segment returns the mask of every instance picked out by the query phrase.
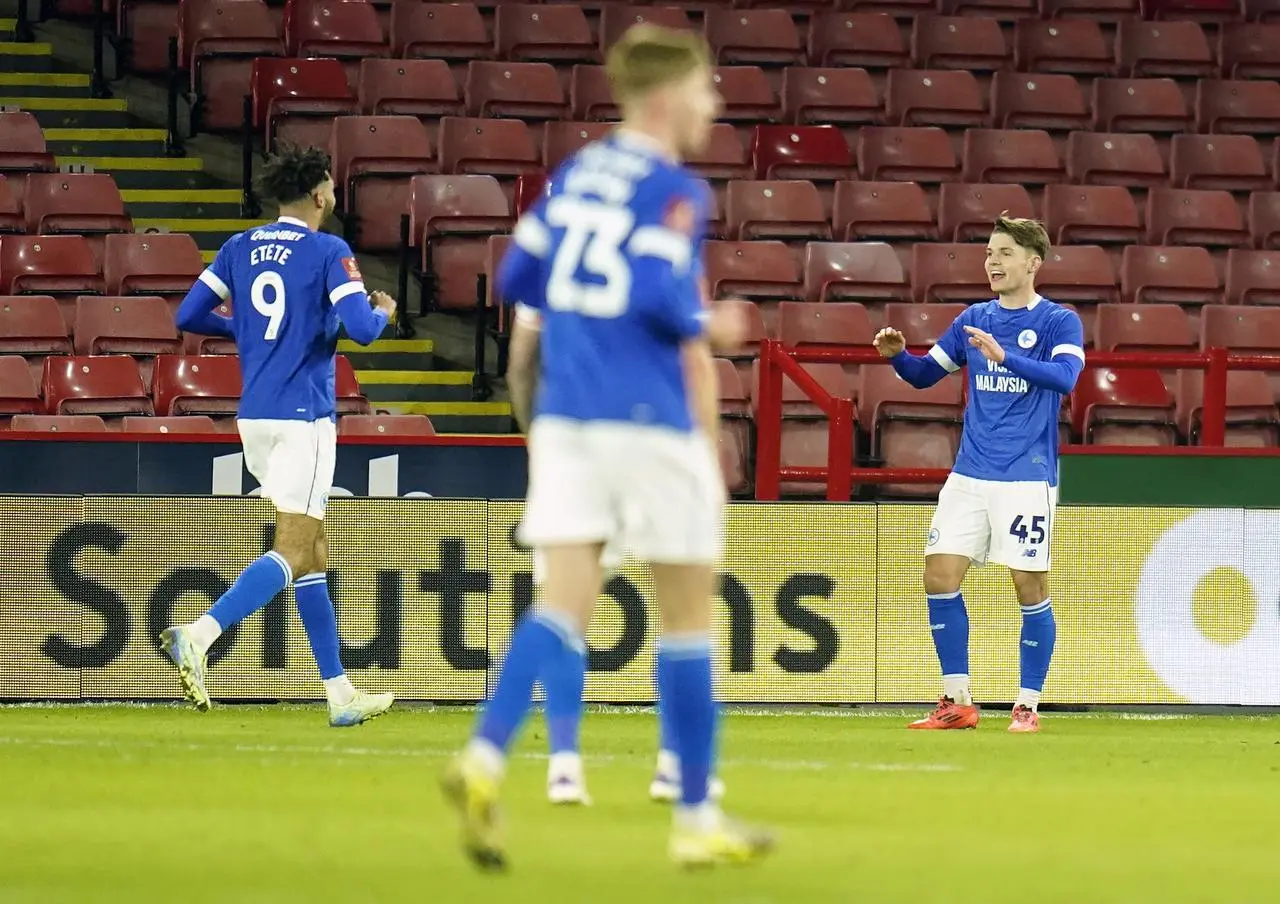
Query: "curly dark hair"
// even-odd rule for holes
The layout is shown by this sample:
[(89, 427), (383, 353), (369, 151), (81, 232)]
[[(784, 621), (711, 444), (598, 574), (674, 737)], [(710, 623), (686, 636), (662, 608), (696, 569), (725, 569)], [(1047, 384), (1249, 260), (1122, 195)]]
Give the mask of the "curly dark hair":
[(331, 175), (331, 158), (327, 152), (317, 147), (301, 147), (289, 144), (281, 144), (265, 163), (258, 178), (259, 193), (282, 204), (289, 204), (305, 198)]

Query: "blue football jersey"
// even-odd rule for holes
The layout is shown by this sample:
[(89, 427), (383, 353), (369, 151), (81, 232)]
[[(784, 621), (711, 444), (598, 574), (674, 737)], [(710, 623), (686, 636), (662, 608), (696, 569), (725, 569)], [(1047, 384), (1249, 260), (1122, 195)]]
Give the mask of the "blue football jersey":
[(1077, 313), (1039, 296), (1027, 309), (1007, 309), (996, 300), (970, 306), (957, 318), (928, 354), (950, 373), (967, 366), (967, 399), (961, 443), (954, 468), (956, 473), (978, 479), (997, 481), (1045, 481), (1056, 487), (1058, 480), (1058, 423), (1062, 394), (1029, 384), (1027, 380), (986, 359), (979, 350), (970, 345), (964, 326), (972, 326), (990, 333), (1007, 353), (1046, 362), (1064, 354), (1084, 360), (1083, 326)]
[(541, 371), (534, 416), (553, 416), (580, 421), (612, 421), (661, 426), (686, 432), (694, 429), (680, 353), (682, 343), (703, 333), (705, 314), (702, 286), (701, 248), (709, 203), (707, 184), (667, 158), (642, 137), (620, 131), (579, 151), (554, 174), (548, 194), (520, 219), (497, 277), (500, 296), (537, 311), (541, 326)]
[[(313, 420), (336, 417), (335, 358), (340, 323), (345, 321), (353, 338), (366, 343), (376, 337), (386, 324), (386, 316), (369, 310), (367, 295), (355, 257), (346, 242), (339, 237), (310, 230), (304, 222), (285, 217), (234, 236), (226, 242), (184, 303), (179, 315), (181, 328), (192, 329), (181, 322), (190, 302), (193, 311), (216, 299), (232, 301), (231, 331), (238, 349), (243, 385), (238, 417), (249, 419)], [(213, 293), (192, 299), (201, 286)]]

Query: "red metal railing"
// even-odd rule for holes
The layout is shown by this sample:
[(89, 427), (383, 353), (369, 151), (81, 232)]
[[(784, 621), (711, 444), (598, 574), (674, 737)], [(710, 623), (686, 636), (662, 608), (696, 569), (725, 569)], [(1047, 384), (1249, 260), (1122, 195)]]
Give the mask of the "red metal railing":
[[(841, 363), (888, 366), (888, 362), (874, 349), (827, 345), (785, 346), (779, 341), (766, 339), (761, 342), (756, 457), (756, 499), (779, 500), (782, 481), (826, 483), (829, 501), (848, 501), (854, 483), (943, 483), (950, 470), (861, 467), (844, 464), (853, 461), (854, 408), (851, 400), (832, 397), (800, 363)], [(1201, 370), (1205, 372), (1200, 448), (1223, 448), (1225, 441), (1227, 381), (1228, 370), (1280, 371), (1280, 356), (1230, 354), (1226, 349), (1213, 347), (1202, 352), (1088, 352), (1087, 367)], [(828, 459), (826, 467), (781, 467), (782, 382), (784, 374), (829, 417)]]

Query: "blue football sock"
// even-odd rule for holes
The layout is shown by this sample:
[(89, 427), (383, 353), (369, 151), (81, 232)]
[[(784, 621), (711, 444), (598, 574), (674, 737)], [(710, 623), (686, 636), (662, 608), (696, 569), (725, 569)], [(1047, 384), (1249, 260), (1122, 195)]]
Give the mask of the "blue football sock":
[(1022, 623), (1020, 649), (1020, 660), (1021, 688), (1041, 692), (1048, 673), (1056, 639), (1056, 624), (1050, 598), (1041, 603), (1022, 607)]
[(930, 628), (944, 678), (955, 676), (967, 676), (969, 672), (969, 620), (962, 594), (958, 591), (952, 594), (928, 594), (928, 609)]
[(329, 592), (326, 572), (305, 575), (295, 583), (295, 593), (297, 606), (311, 649), (322, 679), (326, 680), (342, 675), (344, 670), (340, 657), (340, 647), (334, 607)]
[(671, 709), (660, 698), (657, 707), (657, 712), (659, 724), (659, 750), (673, 753), (677, 750), (676, 732), (671, 715)]
[(680, 761), (682, 790), (681, 801), (684, 806), (695, 806), (704, 802), (708, 795), (708, 782), (713, 764), (717, 716), (717, 710), (713, 695), (709, 637), (705, 634), (666, 637), (661, 640), (658, 656), (658, 677), (661, 707), (667, 712), (674, 732), (675, 751)]
[(586, 667), (586, 649), (584, 640), (565, 620), (547, 612), (543, 617), (559, 634), (560, 646), (544, 663), (539, 679), (543, 686), (546, 697), (545, 707), (551, 753), (575, 753), (579, 751), (579, 735), (583, 712), (583, 696)]
[(293, 577), (290, 565), (278, 552), (270, 551), (257, 559), (242, 572), (233, 584), (210, 608), (208, 613), (224, 631), (265, 606), (292, 581)]
[(545, 665), (560, 653), (564, 646), (563, 635), (565, 629), (545, 613), (529, 613), (520, 621), (513, 634), (494, 693), (480, 716), (477, 736), (488, 741), (500, 750), (505, 751), (531, 708), (534, 685), (544, 671)]

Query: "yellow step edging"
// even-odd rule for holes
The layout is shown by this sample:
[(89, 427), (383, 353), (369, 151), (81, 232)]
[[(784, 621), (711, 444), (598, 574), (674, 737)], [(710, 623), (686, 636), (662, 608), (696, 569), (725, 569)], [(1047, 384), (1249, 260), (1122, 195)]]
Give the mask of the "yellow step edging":
[(44, 111), (55, 112), (60, 111), (83, 112), (127, 112), (128, 108), (127, 100), (121, 99), (72, 98), (59, 97), (0, 97), (0, 106), (14, 107), (27, 111)]
[(133, 141), (141, 142), (166, 141), (168, 136), (167, 130), (161, 129), (131, 128), (84, 129), (64, 128), (50, 128), (43, 130), (47, 142)]
[(43, 42), (7, 42), (0, 42), (0, 56), (52, 56), (51, 44)]
[(434, 349), (434, 341), (429, 339), (382, 339), (376, 340), (368, 346), (362, 346), (352, 340), (347, 339), (338, 341), (338, 352), (345, 354), (431, 354)]
[(125, 203), (182, 203), (187, 204), (216, 203), (239, 204), (242, 199), (242, 191), (232, 189), (123, 189), (120, 193)]
[[(77, 73), (44, 73), (0, 72), (0, 87), (45, 87), (86, 88), (90, 86), (91, 82), (90, 76)], [(3, 29), (3, 20), (0, 20), (0, 29)]]
[(215, 259), (218, 253), (218, 250), (211, 250), (205, 249), (200, 251), (203, 262), (207, 265), (212, 263)]
[(201, 172), (205, 169), (201, 158), (135, 157), (89, 157), (77, 155), (55, 157), (58, 166), (81, 164), (92, 166), (96, 171), (153, 171), (176, 172)]
[(184, 233), (225, 232), (236, 233), (262, 225), (261, 221), (255, 220), (220, 218), (143, 218), (134, 220), (135, 231), (141, 232), (149, 228), (167, 228), (172, 232)]
[(361, 370), (356, 372), (357, 380), (363, 385), (405, 385), (470, 386), (473, 378), (472, 372), (456, 371), (415, 371), (393, 370)]
[(507, 402), (394, 402), (379, 401), (372, 403), (378, 408), (384, 408), (402, 414), (424, 414), (430, 416), (511, 416), (511, 405)]

